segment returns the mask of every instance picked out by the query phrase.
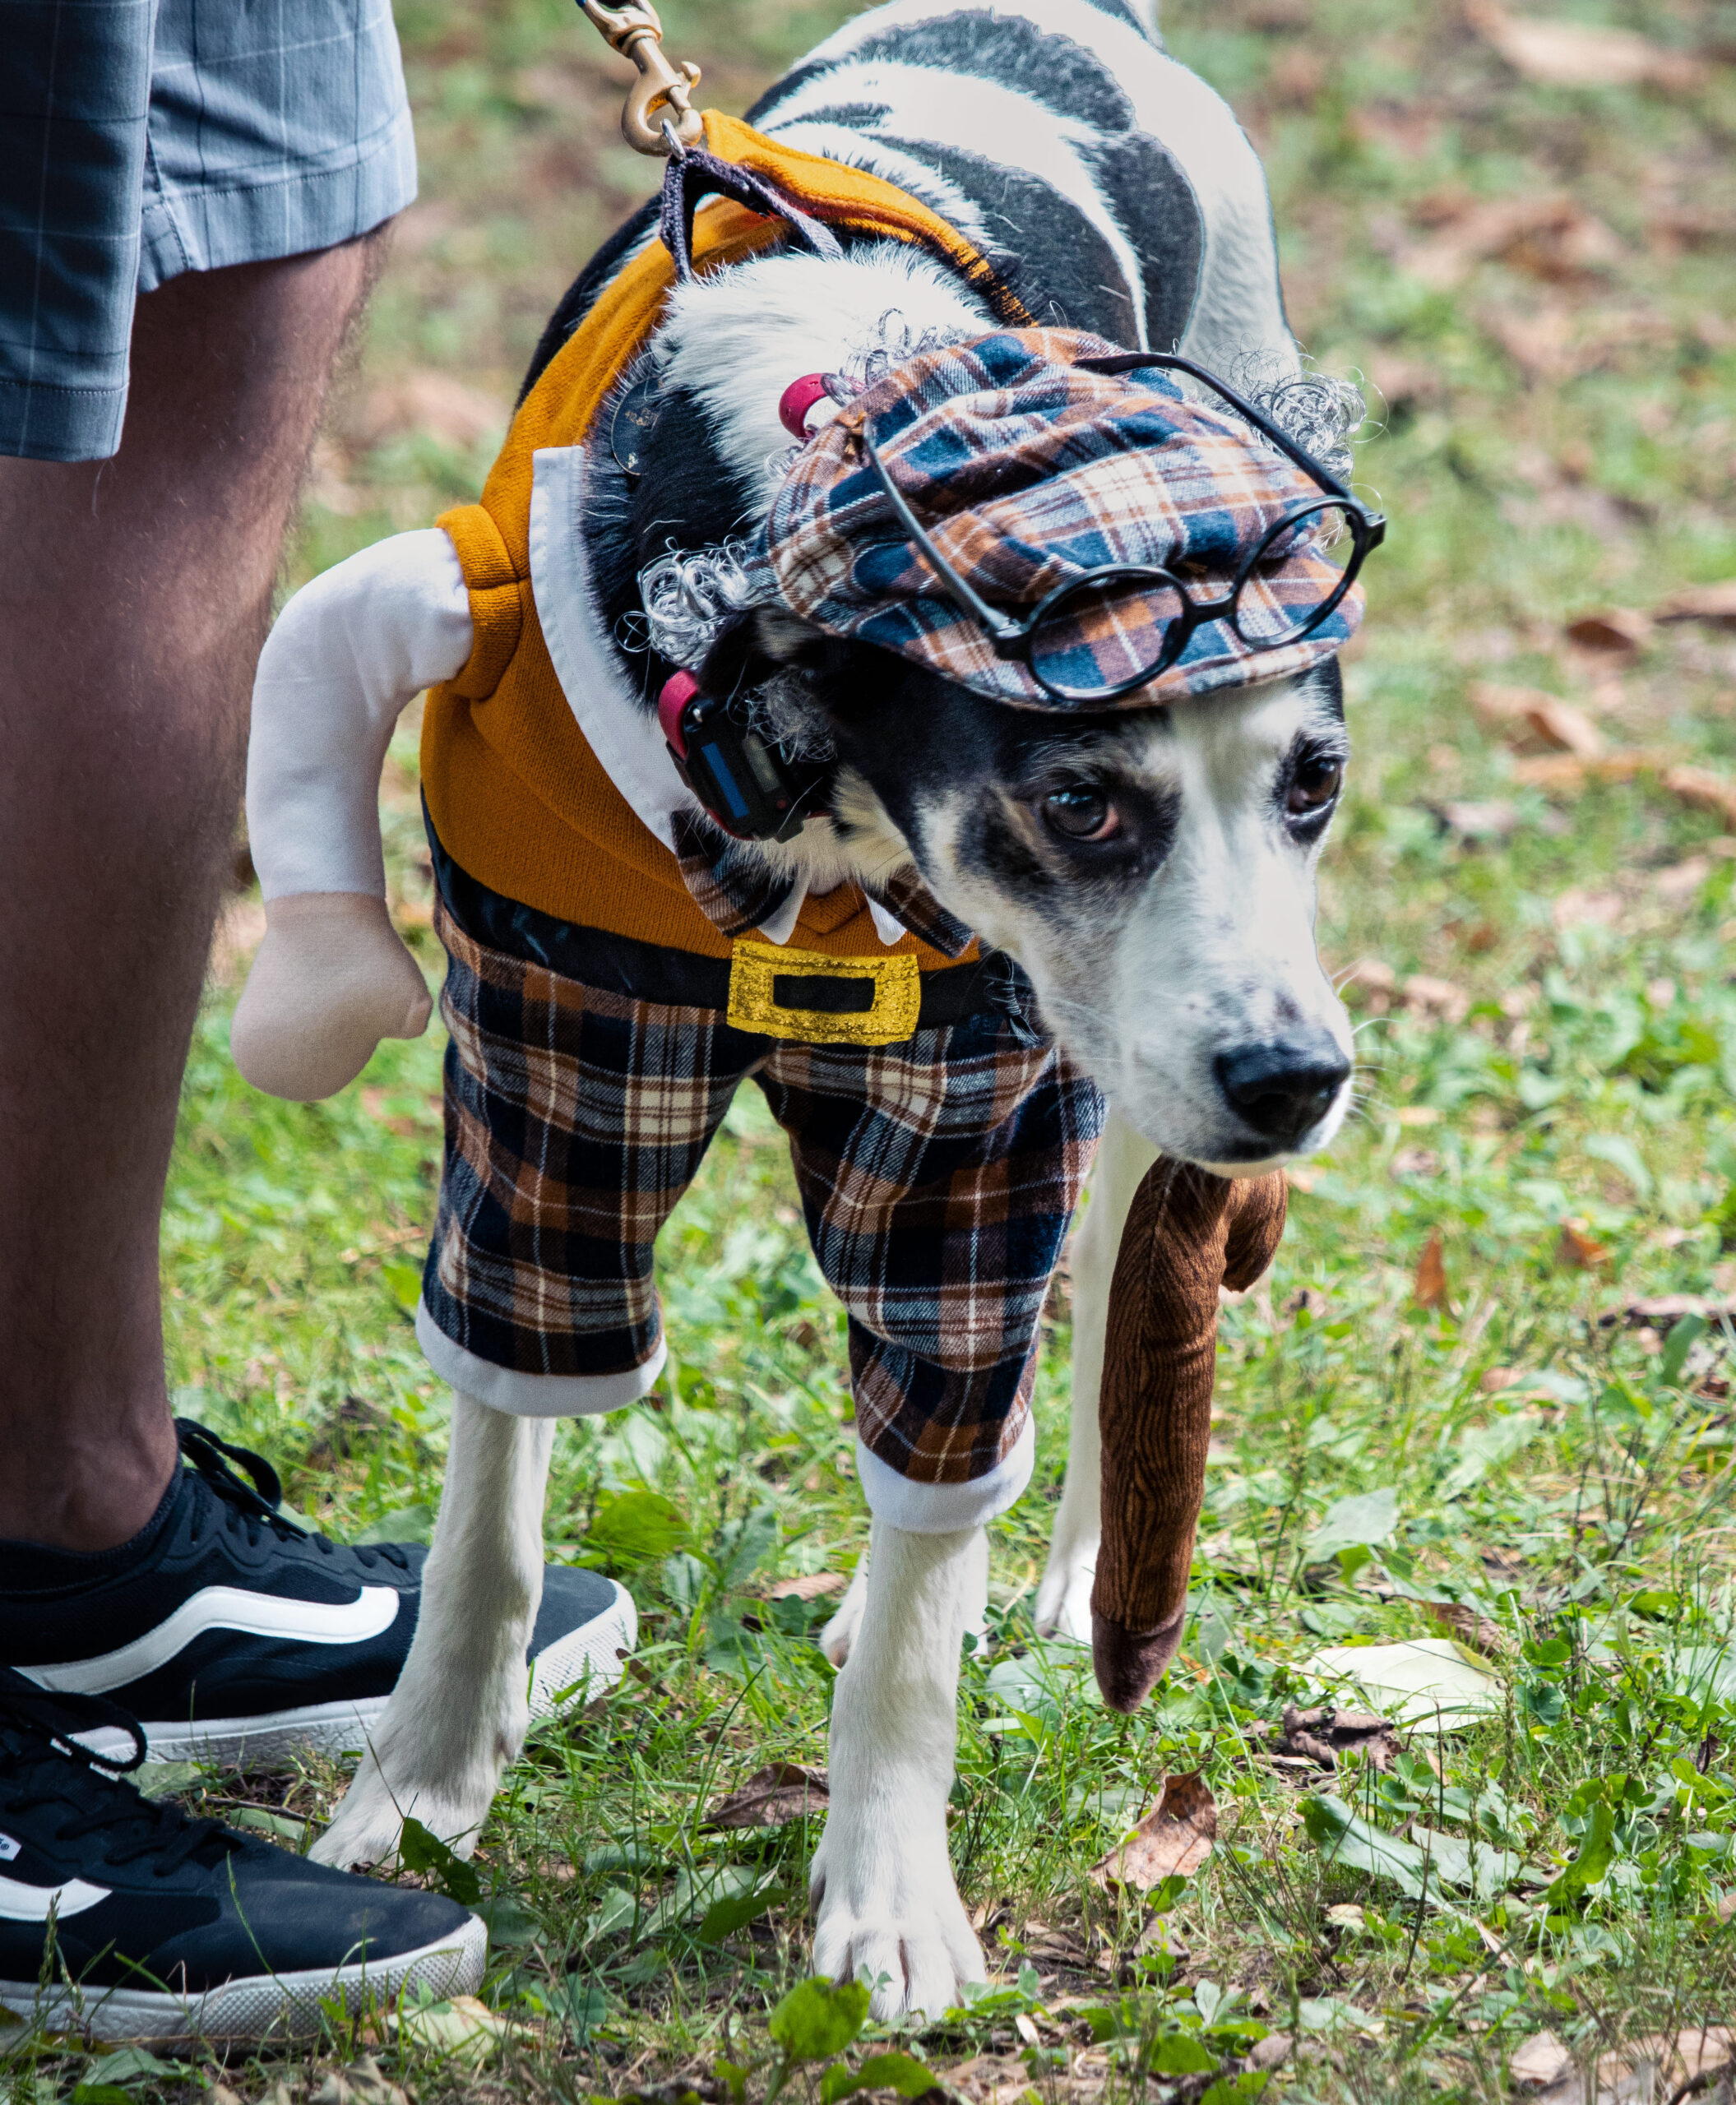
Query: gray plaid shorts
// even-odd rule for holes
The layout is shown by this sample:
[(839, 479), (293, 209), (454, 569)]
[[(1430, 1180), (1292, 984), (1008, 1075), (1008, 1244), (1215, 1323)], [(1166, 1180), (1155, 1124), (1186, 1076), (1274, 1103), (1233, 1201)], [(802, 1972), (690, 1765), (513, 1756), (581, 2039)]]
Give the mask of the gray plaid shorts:
[(416, 194), (412, 126), (389, 0), (0, 0), (0, 454), (54, 460), (106, 459), (120, 444), (135, 295), (182, 273), (311, 252), (361, 236), (400, 211)]

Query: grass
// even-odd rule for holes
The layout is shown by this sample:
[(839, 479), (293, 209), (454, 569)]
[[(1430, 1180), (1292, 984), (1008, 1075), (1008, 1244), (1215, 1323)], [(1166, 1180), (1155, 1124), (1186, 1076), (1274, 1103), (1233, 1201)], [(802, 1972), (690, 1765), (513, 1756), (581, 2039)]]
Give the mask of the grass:
[[(1686, 89), (1562, 90), (1522, 80), (1454, 12), (1382, 0), (1176, 0), (1169, 40), (1235, 104), (1270, 166), (1293, 319), (1322, 366), (1368, 376), (1381, 414), (1360, 466), (1394, 519), (1349, 678), (1354, 785), (1328, 852), (1320, 937), (1359, 1009), (1363, 1101), (1331, 1154), (1297, 1176), (1289, 1230), (1267, 1286), (1227, 1313), (1192, 1631), (1176, 1671), (1135, 1719), (1105, 1711), (1078, 1657), (1035, 1642), (1030, 1611), (1066, 1446), (1066, 1295), (1044, 1338), (1036, 1479), (993, 1534), (993, 1649), (965, 1662), (952, 1854), (999, 1977), (947, 2026), (894, 2043), (966, 2096), (1243, 2098), (1270, 2082), (1299, 2100), (1502, 2094), (1513, 2048), (1547, 2029), (1585, 2065), (1636, 2039), (1736, 2017), (1736, 1820), (1729, 1321), (1643, 1304), (1736, 1292), (1736, 991), (1728, 976), (1736, 822), (1665, 786), (1674, 764), (1736, 777), (1736, 639), (1696, 622), (1636, 629), (1637, 648), (1586, 648), (1567, 624), (1736, 574), (1736, 9), (1693, 1), (1573, 8), (1581, 21), (1634, 29), (1704, 60)], [(810, 1640), (827, 1602), (765, 1598), (774, 1579), (848, 1571), (864, 1545), (838, 1315), (804, 1247), (787, 1159), (758, 1099), (744, 1094), (660, 1251), (671, 1371), (650, 1405), (560, 1431), (549, 1515), (550, 1552), (618, 1573), (639, 1601), (645, 1639), (631, 1677), (566, 1729), (543, 1729), (503, 1787), (475, 1867), (496, 1934), (487, 2001), (521, 2028), (483, 2066), (449, 2013), (317, 2057), (229, 2067), (234, 2093), (299, 2099), (366, 2047), (419, 2094), (543, 2099), (774, 2088), (765, 2014), (805, 1971), (804, 1875), (819, 1822), (719, 1834), (705, 1808), (770, 1760), (823, 1761), (831, 1673)], [(437, 1493), (447, 1405), (409, 1326), (439, 1156), (438, 1043), (387, 1048), (359, 1085), (322, 1107), (285, 1107), (249, 1092), (227, 1059), (226, 1015), (254, 909), (238, 899), (193, 1053), (164, 1235), (177, 1403), (282, 1465), (291, 1503), (336, 1535), (426, 1536)], [(619, 76), (562, 0), (414, 0), (400, 8), (424, 173), (314, 476), (295, 576), (474, 493), (540, 322), (587, 251), (646, 186), (613, 132)], [(1275, 1761), (1269, 1728), (1322, 1691), (1307, 1665), (1320, 1648), (1447, 1635), (1469, 1640), (1494, 1680), (1495, 1707), (1460, 1729), (1411, 1728), (1390, 1767)], [(673, 50), (707, 62), (707, 94), (735, 109), (845, 10), (685, 0), (664, 9)], [(1218, 1801), (1220, 1846), (1196, 1876), (1146, 1896), (1106, 1891), (1086, 1875), (1174, 1774), (1199, 1770)], [(207, 2065), (74, 2059), (40, 2043), (4, 2066), (15, 2098), (192, 2094)], [(1635, 771), (1528, 758), (1497, 725), (1487, 685), (1574, 701)], [(341, 1776), (320, 1767), (285, 1780), (170, 1775), (191, 1802), (294, 1834), (329, 1811)], [(385, 791), (394, 904), (434, 970), (409, 737)], [(1252, 2050), (1266, 2031), (1297, 2043), (1274, 2077)], [(434, 1851), (420, 1876), (465, 1883)]]

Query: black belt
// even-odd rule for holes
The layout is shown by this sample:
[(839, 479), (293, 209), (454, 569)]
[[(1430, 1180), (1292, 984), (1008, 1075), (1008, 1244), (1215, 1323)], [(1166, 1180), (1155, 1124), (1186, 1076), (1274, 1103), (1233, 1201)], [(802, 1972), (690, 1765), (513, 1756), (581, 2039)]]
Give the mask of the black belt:
[[(814, 954), (738, 941), (734, 955), (714, 959), (567, 922), (498, 894), (462, 870), (442, 846), (424, 808), (437, 888), (447, 910), (461, 932), (478, 944), (595, 988), (651, 1003), (720, 1011), (746, 1029), (818, 1042), (895, 1043), (919, 1029), (955, 1025), (976, 1015), (1014, 1021), (1030, 1040), (1039, 1037), (1030, 982), (1007, 954), (991, 951), (973, 963), (920, 972), (910, 988), (909, 956), (874, 960), (818, 960)], [(875, 1029), (876, 1011), (896, 1020), (884, 1029)]]

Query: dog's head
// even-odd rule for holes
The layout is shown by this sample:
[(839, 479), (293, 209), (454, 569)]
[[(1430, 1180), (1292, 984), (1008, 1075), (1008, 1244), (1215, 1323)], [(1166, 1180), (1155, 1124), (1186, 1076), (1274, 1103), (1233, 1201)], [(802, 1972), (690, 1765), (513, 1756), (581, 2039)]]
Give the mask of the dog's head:
[[(706, 692), (761, 696), (780, 737), (837, 757), (830, 807), (778, 855), (803, 863), (816, 890), (847, 874), (882, 879), (911, 862), (941, 904), (1030, 974), (1046, 1025), (1139, 1130), (1165, 1154), (1243, 1175), (1326, 1144), (1349, 1107), (1349, 1025), (1314, 951), (1315, 871), (1349, 757), (1337, 664), (1160, 706), (1083, 713), (1007, 706), (905, 657), (763, 608), (742, 613), (712, 644), (701, 673)], [(800, 261), (803, 294), (780, 315), (775, 270), (727, 274), (737, 285), (692, 302), (708, 327), (675, 329), (663, 354), (661, 409), (634, 485), (607, 495), (594, 561), (624, 610), (628, 576), (670, 548), (705, 548), (758, 523), (787, 458), (788, 442), (766, 419), (766, 375), (820, 367), (817, 343), (840, 323), (813, 295), (813, 260)], [(958, 289), (898, 259), (898, 307), (918, 331), (981, 331), (983, 317), (957, 314)], [(859, 305), (860, 262), (826, 266)], [(894, 303), (882, 283), (867, 294), (876, 317)]]

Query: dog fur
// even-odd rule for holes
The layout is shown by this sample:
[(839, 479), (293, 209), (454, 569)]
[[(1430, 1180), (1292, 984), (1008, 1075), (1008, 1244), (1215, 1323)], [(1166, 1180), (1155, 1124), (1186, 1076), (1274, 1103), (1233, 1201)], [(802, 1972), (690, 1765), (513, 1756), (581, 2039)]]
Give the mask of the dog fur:
[[(1155, 710), (1064, 717), (1003, 709), (885, 654), (840, 643), (762, 610), (725, 628), (705, 670), (773, 696), (805, 741), (837, 755), (836, 794), (781, 854), (814, 891), (912, 863), (943, 905), (1025, 967), (1047, 1025), (1107, 1092), (1114, 1110), (1073, 1261), (1076, 1342), (1070, 1470), (1037, 1608), (1043, 1629), (1088, 1640), (1098, 1506), (1095, 1408), (1109, 1278), (1132, 1192), (1157, 1150), (1234, 1175), (1262, 1172), (1328, 1140), (1348, 1106), (1349, 1028), (1313, 950), (1314, 872), (1348, 752), (1336, 668)], [(1042, 317), (1186, 353), (1231, 377), (1294, 386), (1303, 369), (1283, 317), (1263, 177), (1225, 106), (1151, 42), (1155, 24), (1124, 0), (1005, 0), (996, 8), (896, 0), (850, 22), (768, 95), (753, 119), (792, 144), (858, 162), (921, 194), (986, 249), (1021, 248), (1021, 290)], [(984, 1532), (919, 1534), (876, 1521), (870, 1552), (822, 1641), (840, 1670), (831, 1737), (831, 1812), (812, 1870), (818, 1969), (870, 1980), (877, 2016), (942, 2010), (986, 1969), (950, 1873), (946, 1836), (961, 1633), (982, 1617), (988, 1565)], [(682, 289), (647, 356), (667, 407), (633, 480), (602, 456), (588, 463), (584, 525), (592, 577), (611, 634), (638, 610), (638, 574), (659, 557), (715, 549), (761, 516), (789, 451), (775, 403), (787, 379), (896, 353), (933, 332), (975, 335), (993, 325), (973, 294), (926, 258), (873, 244), (833, 261), (785, 252)], [(468, 1850), (526, 1727), (524, 1649), (537, 1607), (549, 1430), (457, 1395), (445, 1492), (413, 1651), (381, 1730), (317, 1855), (337, 1863), (388, 1860), (409, 1813)], [(1318, 1068), (1317, 1103), (1276, 1122), (1226, 1094), (1226, 1061)], [(1111, 136), (1021, 82), (1013, 60), (1062, 63), (1084, 107), (1118, 91), (1133, 118)], [(1027, 289), (1080, 284), (1076, 257), (1088, 244), (1110, 275), (1038, 309)], [(644, 650), (623, 656), (647, 714), (668, 662)], [(583, 313), (585, 277), (552, 322), (544, 359)], [(1027, 158), (997, 189), (987, 175), (1012, 138)], [(616, 261), (650, 234), (643, 217), (604, 252)], [(1178, 307), (1176, 258), (1192, 256), (1197, 282)], [(970, 58), (963, 76), (937, 62), (950, 47)], [(1091, 838), (1072, 825), (1101, 807), (1108, 817)]]

